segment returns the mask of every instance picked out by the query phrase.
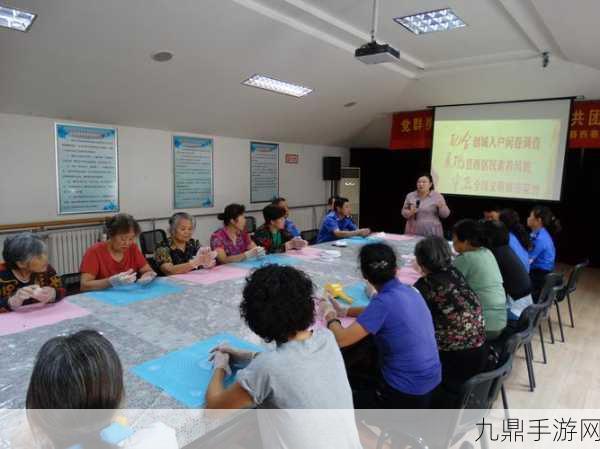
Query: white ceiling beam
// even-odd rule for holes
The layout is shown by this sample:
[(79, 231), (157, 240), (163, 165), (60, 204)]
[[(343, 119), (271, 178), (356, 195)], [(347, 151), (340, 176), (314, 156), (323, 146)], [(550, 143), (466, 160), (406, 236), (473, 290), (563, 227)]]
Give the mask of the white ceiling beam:
[(515, 22), (522, 32), (529, 40), (534, 48), (540, 53), (549, 52), (557, 54), (559, 57), (564, 58), (561, 51), (541, 17), (530, 0), (497, 0), (499, 4), (505, 11)]
[[(355, 46), (326, 32), (320, 30), (292, 17), (286, 15), (266, 6), (258, 1), (254, 0), (231, 0), (236, 3), (272, 19), (285, 24), (293, 28), (354, 55), (355, 50)], [(401, 74), (410, 79), (414, 79), (418, 78), (418, 74), (399, 64), (382, 64), (385, 68)]]
[[(399, 73), (411, 79), (415, 79), (425, 76), (436, 76), (444, 73), (498, 64), (503, 64), (531, 59), (539, 57), (542, 52), (549, 51), (559, 58), (564, 59), (563, 55), (535, 8), (529, 0), (496, 0), (498, 4), (531, 43), (531, 50), (525, 50), (463, 58), (433, 63), (425, 63), (417, 58), (400, 50), (400, 58), (420, 70), (416, 72), (398, 63), (381, 64), (385, 68)], [(258, 0), (232, 0), (237, 3), (337, 47), (349, 53), (354, 54), (355, 48), (353, 44), (266, 6)], [(336, 28), (364, 41), (370, 41), (370, 34), (355, 27), (337, 18), (304, 0), (284, 0), (284, 2)]]
[(538, 52), (533, 50), (525, 50), (492, 54), (445, 61), (429, 65), (423, 73), (423, 78), (440, 75), (445, 73), (458, 72), (481, 67), (506, 64), (521, 61), (525, 61), (540, 58), (540, 65), (542, 61)]
[(532, 50), (523, 50), (449, 60), (425, 65), (424, 76), (435, 75), (486, 66), (522, 61), (540, 57), (541, 53), (548, 51), (561, 59), (565, 58), (530, 0), (496, 0), (499, 7), (513, 23), (529, 42)]
[[(283, 0), (287, 3), (321, 20), (366, 42), (371, 40), (370, 34), (355, 27), (310, 4), (303, 0)], [(420, 69), (424, 69), (425, 63), (412, 55), (399, 49), (400, 54), (400, 58)]]

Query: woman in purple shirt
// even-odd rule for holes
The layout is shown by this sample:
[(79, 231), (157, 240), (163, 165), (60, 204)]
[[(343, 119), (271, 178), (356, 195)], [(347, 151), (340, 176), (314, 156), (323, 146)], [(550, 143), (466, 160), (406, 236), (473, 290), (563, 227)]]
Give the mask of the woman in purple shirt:
[(445, 219), (451, 214), (443, 196), (439, 193), (434, 191), (434, 187), (433, 180), (430, 174), (424, 174), (417, 179), (417, 190), (407, 194), (402, 211), (402, 215), (406, 220), (405, 234), (409, 234), (425, 236), (433, 235), (443, 237), (443, 228), (440, 219)]
[[(441, 367), (432, 316), (421, 294), (415, 289), (402, 283), (396, 278), (397, 262), (394, 250), (386, 244), (377, 243), (363, 246), (360, 253), (360, 263), (363, 276), (376, 291), (367, 307), (352, 307), (344, 310), (333, 300), (320, 302), (320, 312), (341, 348), (349, 347), (372, 335), (379, 357), (380, 365), (373, 377), (372, 385), (364, 385), (354, 393), (355, 408), (376, 409), (406, 409), (429, 408), (433, 392), (441, 381)], [(357, 317), (356, 322), (344, 329), (338, 318), (344, 316)]]

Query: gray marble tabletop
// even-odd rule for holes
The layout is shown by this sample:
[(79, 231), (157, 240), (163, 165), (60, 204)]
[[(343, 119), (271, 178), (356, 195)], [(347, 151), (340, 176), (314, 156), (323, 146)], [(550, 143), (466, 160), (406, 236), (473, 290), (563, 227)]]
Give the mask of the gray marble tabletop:
[[(201, 418), (202, 411), (183, 410), (185, 406), (130, 371), (134, 366), (192, 344), (221, 332), (227, 332), (254, 343), (260, 343), (260, 339), (249, 330), (240, 318), (238, 308), (245, 279), (235, 279), (208, 285), (202, 285), (176, 280), (185, 289), (180, 293), (161, 297), (157, 299), (137, 302), (124, 307), (114, 307), (81, 294), (69, 297), (69, 301), (91, 311), (89, 315), (48, 326), (35, 328), (24, 332), (3, 336), (0, 348), (0, 407), (3, 411), (0, 420), (24, 408), (26, 392), (36, 353), (47, 340), (56, 336), (69, 334), (82, 329), (96, 329), (113, 343), (124, 365), (125, 377), (126, 401), (122, 408), (142, 411), (156, 411), (136, 421), (136, 426), (161, 416), (161, 410), (168, 415), (161, 420), (177, 429), (180, 446), (186, 444), (202, 435), (207, 429), (195, 420)], [(361, 279), (357, 261), (360, 244), (352, 244), (344, 248), (335, 247), (330, 244), (321, 244), (311, 248), (341, 251), (341, 257), (331, 260), (316, 259), (312, 260), (301, 259), (296, 267), (308, 273), (319, 290), (328, 282), (338, 282), (346, 285)], [(417, 238), (409, 240), (384, 240), (397, 250), (399, 266), (406, 262), (401, 256), (413, 254)], [(166, 410), (181, 409), (177, 418)]]

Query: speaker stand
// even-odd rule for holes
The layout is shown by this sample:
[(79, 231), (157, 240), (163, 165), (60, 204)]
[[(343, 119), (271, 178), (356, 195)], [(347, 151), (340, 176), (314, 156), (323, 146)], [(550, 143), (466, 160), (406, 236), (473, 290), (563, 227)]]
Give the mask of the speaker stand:
[(338, 182), (333, 180), (331, 180), (330, 183), (330, 197), (337, 196), (338, 194)]

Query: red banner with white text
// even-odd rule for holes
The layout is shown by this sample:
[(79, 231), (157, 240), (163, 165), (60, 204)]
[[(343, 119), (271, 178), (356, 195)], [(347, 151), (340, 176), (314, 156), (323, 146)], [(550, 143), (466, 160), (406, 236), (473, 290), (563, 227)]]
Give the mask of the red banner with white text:
[[(433, 136), (433, 110), (423, 110), (395, 113), (393, 117), (390, 140), (390, 150), (431, 149)], [(585, 148), (600, 148), (600, 99), (591, 101), (574, 101), (569, 136), (568, 148), (572, 149)]]
[(569, 137), (569, 148), (600, 148), (600, 101), (575, 101), (571, 117), (571, 125)]
[(426, 149), (431, 148), (432, 144), (433, 130), (433, 114), (432, 110), (420, 110), (422, 111), (398, 112), (393, 115), (390, 144), (390, 148), (394, 150), (421, 149)]

